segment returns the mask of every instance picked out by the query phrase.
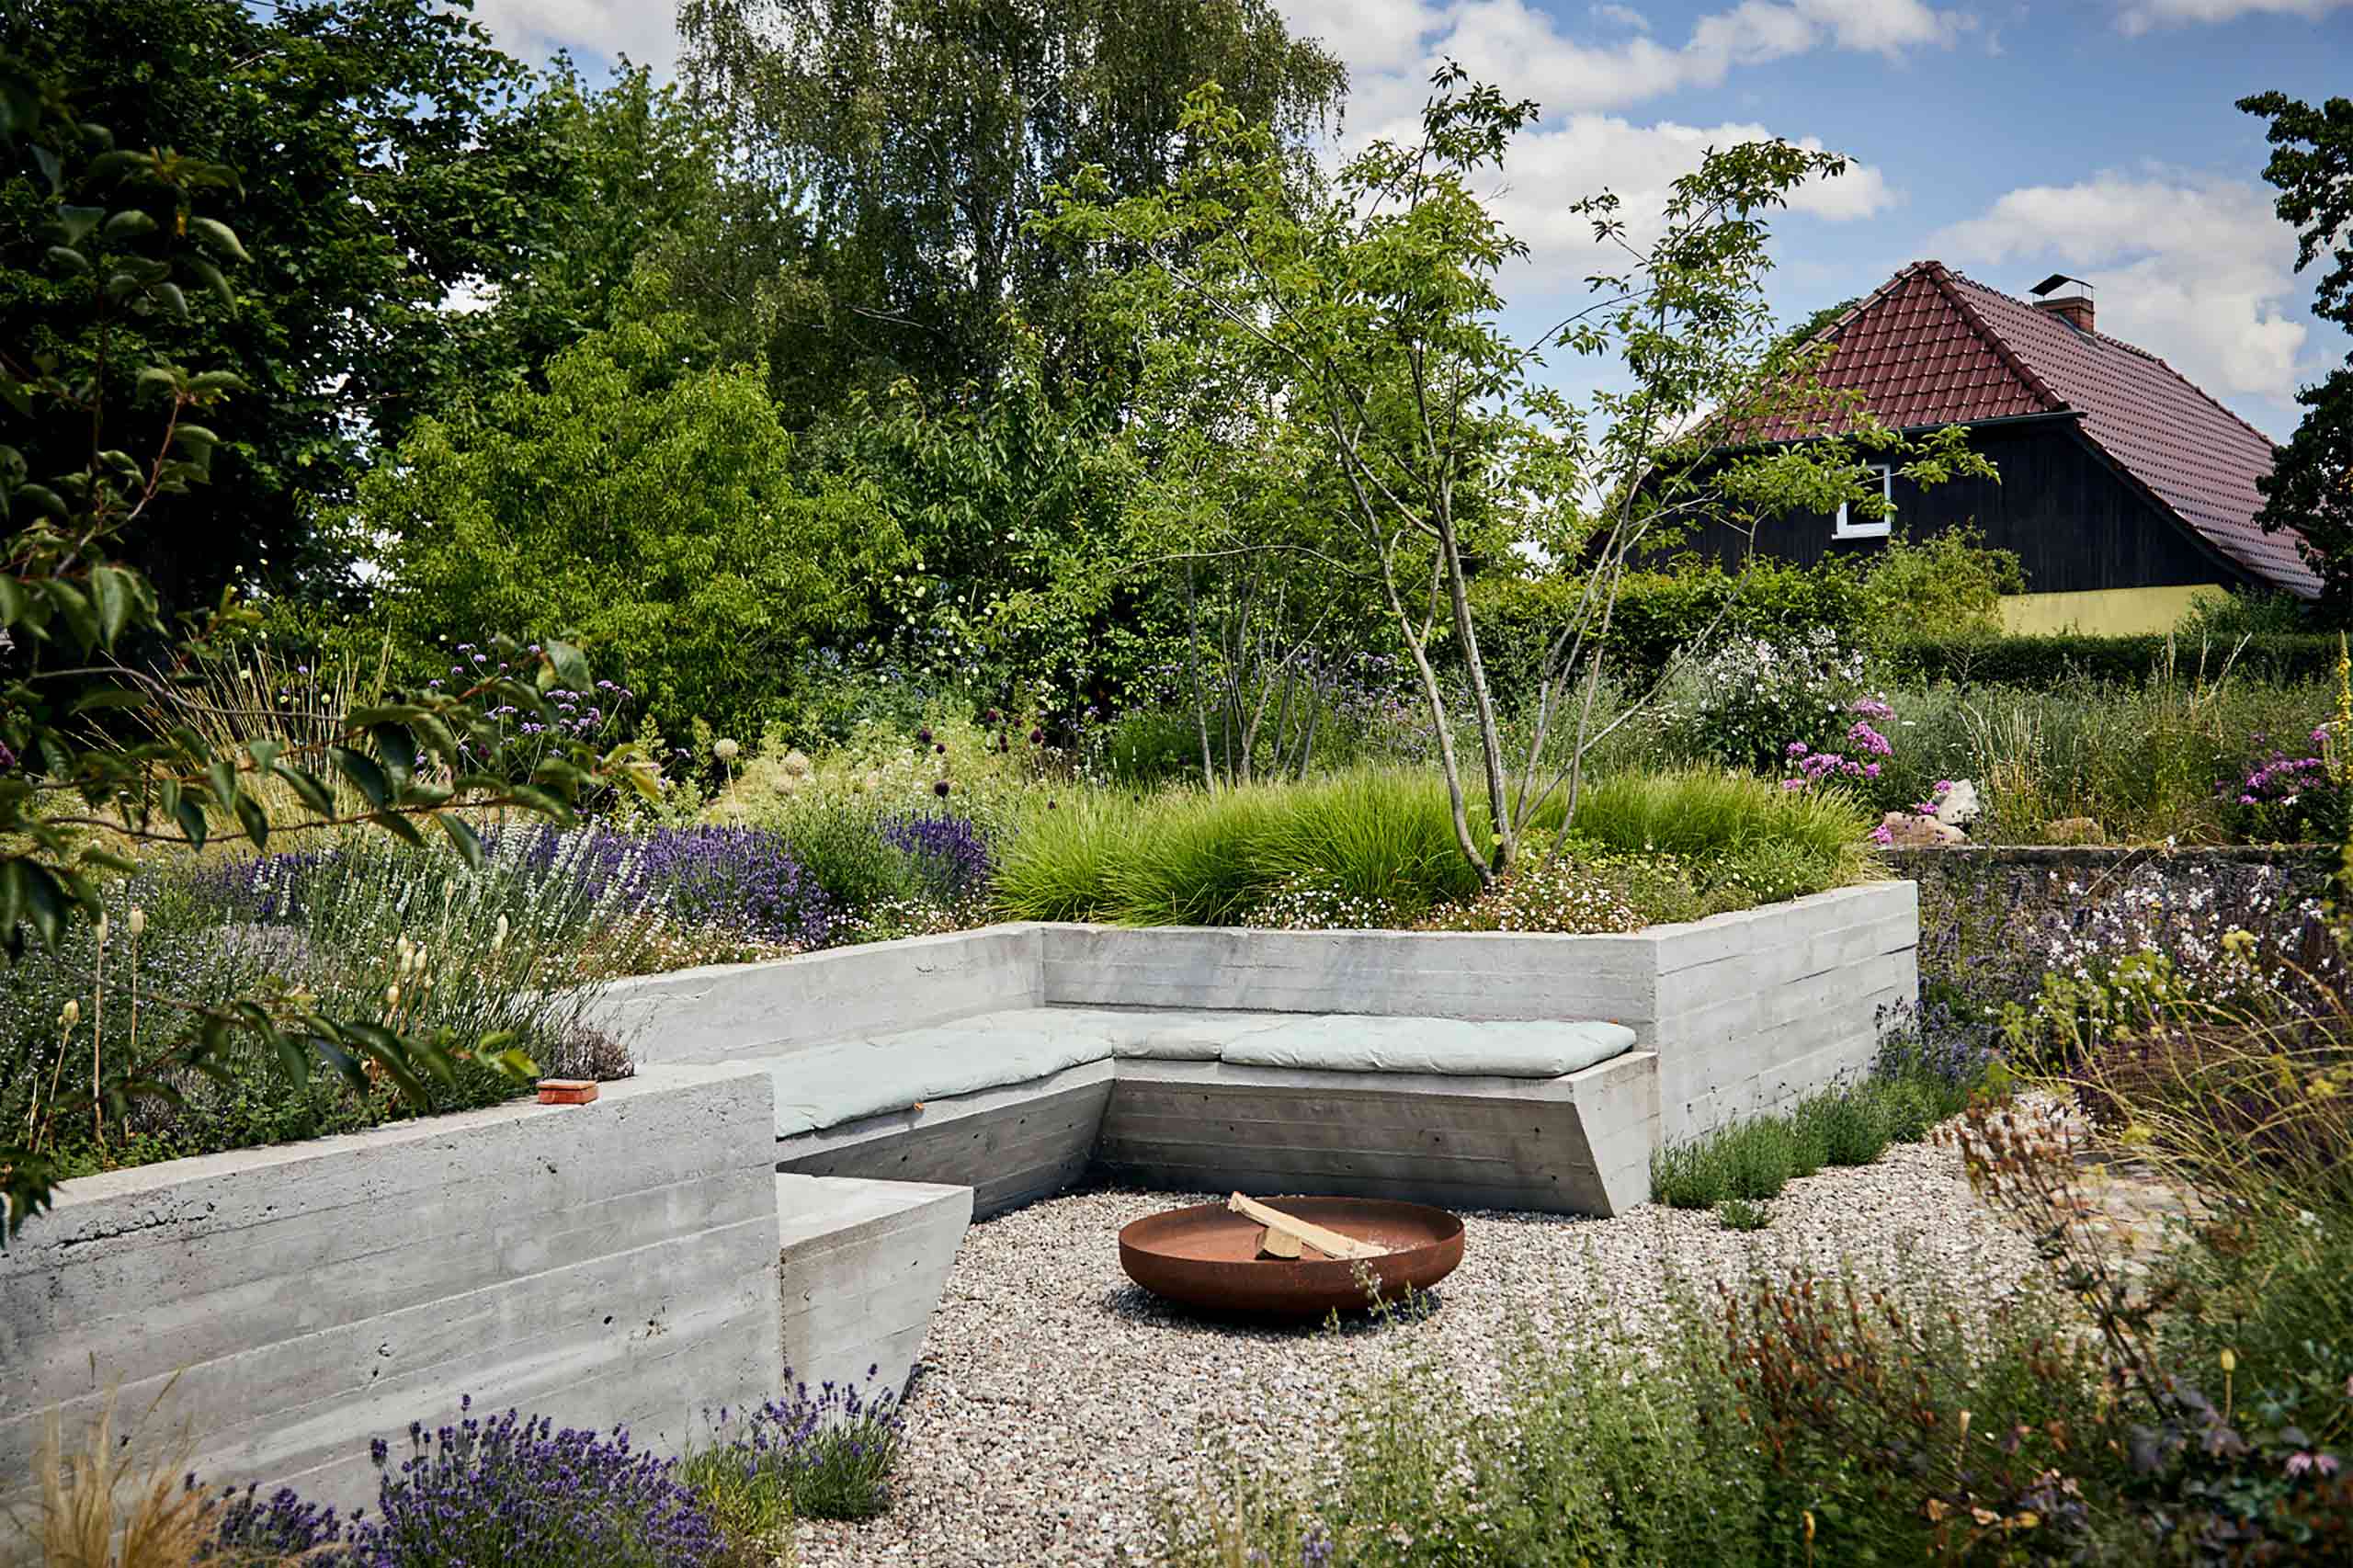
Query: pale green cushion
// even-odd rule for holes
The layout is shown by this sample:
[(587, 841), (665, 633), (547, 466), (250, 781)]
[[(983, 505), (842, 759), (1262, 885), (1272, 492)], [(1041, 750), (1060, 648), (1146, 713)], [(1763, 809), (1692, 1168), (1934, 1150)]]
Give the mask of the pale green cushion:
[(1080, 1019), (1039, 1018), (1047, 1009), (1021, 1009), (973, 1017), (867, 1040), (846, 1042), (770, 1059), (779, 1138), (913, 1107), (919, 1102), (974, 1093), (1049, 1076), (1068, 1068), (1108, 1058), (1113, 1046), (1107, 1028)]
[(1297, 1016), (1279, 1027), (1249, 1034), (1226, 1048), (1220, 1058), (1227, 1064), (1368, 1073), (1373, 1072), (1549, 1078), (1578, 1072), (1631, 1050), (1636, 1040), (1631, 1028), (1604, 1021), (1481, 1021), (1382, 1016)]

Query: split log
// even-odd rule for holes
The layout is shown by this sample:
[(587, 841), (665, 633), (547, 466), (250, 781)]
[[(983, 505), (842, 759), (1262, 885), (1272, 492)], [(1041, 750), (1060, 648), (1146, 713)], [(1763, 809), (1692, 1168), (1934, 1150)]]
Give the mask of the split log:
[(1260, 1230), (1256, 1253), (1259, 1257), (1290, 1260), (1300, 1260), (1306, 1249), (1305, 1244), (1297, 1234), (1269, 1228)]
[(1279, 1232), (1290, 1235), (1336, 1260), (1365, 1259), (1384, 1256), (1392, 1249), (1361, 1241), (1283, 1213), (1235, 1191), (1229, 1196), (1228, 1210), (1254, 1220), (1272, 1233)]

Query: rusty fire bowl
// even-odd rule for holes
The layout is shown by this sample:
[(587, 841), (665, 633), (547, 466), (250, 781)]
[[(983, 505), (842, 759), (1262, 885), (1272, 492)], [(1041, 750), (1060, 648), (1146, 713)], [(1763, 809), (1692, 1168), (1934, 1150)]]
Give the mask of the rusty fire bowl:
[(1332, 1311), (1365, 1310), (1371, 1302), (1357, 1271), (1369, 1271), (1385, 1302), (1401, 1299), (1408, 1288), (1424, 1290), (1450, 1274), (1461, 1260), (1465, 1235), (1461, 1219), (1441, 1210), (1405, 1202), (1349, 1198), (1281, 1197), (1263, 1200), (1296, 1218), (1393, 1250), (1358, 1263), (1317, 1258), (1260, 1259), (1257, 1254), (1261, 1225), (1217, 1202), (1143, 1217), (1123, 1227), (1119, 1239), (1122, 1267), (1134, 1282), (1160, 1297), (1201, 1309), (1294, 1317), (1320, 1317)]

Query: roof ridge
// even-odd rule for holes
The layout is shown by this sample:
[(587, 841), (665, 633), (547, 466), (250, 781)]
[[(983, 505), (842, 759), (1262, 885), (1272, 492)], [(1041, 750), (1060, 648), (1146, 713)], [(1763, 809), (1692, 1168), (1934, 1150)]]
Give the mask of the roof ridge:
[[(2087, 331), (2086, 335), (2155, 365), (2232, 421), (2271, 446), (2278, 446), (2272, 437), (2251, 424), (2154, 351), (2094, 328)], [(1952, 277), (2027, 310), (2037, 310), (2039, 306), (1957, 271)]]
[(1940, 267), (1941, 263), (1929, 259), (1907, 264), (1883, 284), (1857, 301), (1836, 318), (1815, 330), (1808, 339), (1809, 343), (1833, 339), (1847, 325), (1896, 290), (1915, 274), (1924, 269)]
[(1926, 263), (1931, 281), (1962, 316), (1975, 333), (2045, 405), (2045, 412), (2055, 412), (2071, 408), (1997, 329), (1960, 292), (1955, 280), (1969, 282), (1972, 287), (1983, 287), (1949, 270), (1939, 260)]

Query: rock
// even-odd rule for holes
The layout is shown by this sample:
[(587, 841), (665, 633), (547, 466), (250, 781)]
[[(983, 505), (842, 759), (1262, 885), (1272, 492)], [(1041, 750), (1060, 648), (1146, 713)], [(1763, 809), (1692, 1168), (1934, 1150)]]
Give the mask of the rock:
[(2099, 846), (2108, 843), (2104, 830), (2096, 820), (2086, 816), (2076, 816), (2055, 820), (2046, 825), (2045, 837), (2049, 843), (2057, 846)]
[(1965, 834), (1958, 827), (1913, 812), (1891, 812), (1885, 814), (1882, 823), (1889, 846), (1901, 848), (1950, 846), (1967, 842)]

